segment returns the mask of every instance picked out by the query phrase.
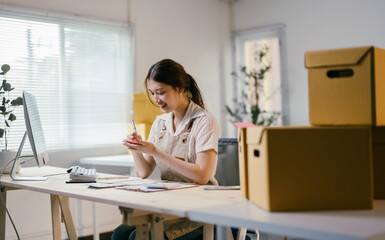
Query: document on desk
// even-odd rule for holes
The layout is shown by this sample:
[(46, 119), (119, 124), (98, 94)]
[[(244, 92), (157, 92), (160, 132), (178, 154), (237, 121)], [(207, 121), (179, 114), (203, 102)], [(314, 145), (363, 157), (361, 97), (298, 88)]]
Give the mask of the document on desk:
[(113, 188), (123, 186), (138, 186), (144, 184), (148, 184), (157, 183), (158, 181), (151, 179), (145, 179), (133, 177), (132, 177), (128, 179), (112, 179), (98, 180), (98, 182), (89, 185), (89, 188), (101, 189), (104, 188)]
[(154, 183), (145, 183), (140, 185), (134, 186), (121, 186), (115, 187), (118, 189), (134, 191), (147, 192), (155, 192), (169, 190), (183, 189), (186, 188), (196, 187), (199, 186), (195, 184), (191, 184), (172, 182), (158, 182)]

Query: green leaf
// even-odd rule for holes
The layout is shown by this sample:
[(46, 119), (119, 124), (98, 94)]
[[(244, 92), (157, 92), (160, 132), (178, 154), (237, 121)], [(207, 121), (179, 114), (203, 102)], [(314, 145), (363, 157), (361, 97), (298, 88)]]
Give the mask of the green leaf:
[(11, 87), (12, 89), (11, 84), (7, 83), (6, 83), (2, 85), (4, 86), (3, 87), (5, 91), (11, 91)]
[(9, 116), (8, 120), (11, 121), (11, 122), (16, 120), (16, 117), (12, 112)]
[(4, 129), (0, 129), (0, 137), (1, 139), (4, 135)]
[(3, 97), (2, 104), (3, 105), (5, 105), (6, 99), (7, 98)]
[(16, 99), (11, 101), (11, 105), (14, 106), (18, 106), (23, 105), (23, 98), (21, 97), (20, 97), (16, 98)]
[(7, 127), (11, 127), (10, 126), (7, 120), (5, 120), (5, 123)]
[(6, 111), (6, 107), (4, 106), (0, 106), (0, 110), (1, 112), (5, 112)]
[(1, 70), (4, 71), (1, 73), (6, 74), (10, 69), (10, 65), (6, 64), (4, 64), (1, 66)]

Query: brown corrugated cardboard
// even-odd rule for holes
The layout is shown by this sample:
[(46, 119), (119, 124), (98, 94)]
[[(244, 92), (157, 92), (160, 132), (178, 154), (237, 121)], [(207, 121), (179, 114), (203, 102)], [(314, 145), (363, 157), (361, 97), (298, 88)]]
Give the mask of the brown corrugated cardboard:
[(385, 199), (385, 127), (373, 127), (372, 132), (373, 140), (372, 138), (373, 146), (373, 181), (374, 195), (374, 199)]
[(246, 132), (246, 128), (239, 128), (238, 135), (238, 144), (239, 152), (238, 150), (239, 156), (239, 173), (240, 179), (241, 191), (244, 197), (248, 199), (249, 198), (247, 189), (248, 187), (248, 172), (245, 170), (249, 169), (247, 167), (247, 149)]
[(385, 50), (374, 47), (360, 47), (352, 48), (306, 52), (305, 57), (305, 65), (308, 70), (309, 92), (309, 109), (310, 123), (313, 125), (364, 125), (385, 126), (385, 68), (381, 66), (385, 64)]
[[(257, 205), (269, 211), (291, 211), (345, 209), (366, 209), (372, 207), (372, 177), (371, 154), (371, 132), (370, 127), (345, 127), (255, 127), (239, 130), (246, 135), (239, 140), (247, 142), (247, 155), (246, 162), (247, 169), (240, 173), (240, 178), (248, 177), (246, 183), (241, 181), (241, 188), (247, 192), (248, 199)], [(240, 142), (240, 146), (245, 146), (244, 142)], [(240, 160), (242, 159), (242, 155), (240, 150)]]
[(157, 116), (163, 113), (160, 108), (155, 106), (149, 101), (147, 96), (146, 93), (134, 93), (133, 98), (134, 120), (136, 124), (141, 123), (150, 123), (152, 124), (156, 117)]

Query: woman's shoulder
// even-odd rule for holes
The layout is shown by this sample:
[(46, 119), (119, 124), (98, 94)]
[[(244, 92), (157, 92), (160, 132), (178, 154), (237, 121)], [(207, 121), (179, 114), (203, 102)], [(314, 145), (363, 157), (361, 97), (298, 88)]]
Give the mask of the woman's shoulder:
[(215, 120), (215, 118), (213, 114), (206, 109), (205, 109), (201, 107), (195, 103), (191, 101), (193, 105), (192, 106), (192, 111), (191, 109), (192, 114), (191, 118), (198, 118), (207, 119), (211, 119)]
[(197, 122), (197, 125), (206, 125), (211, 128), (217, 127), (218, 123), (215, 117), (212, 113), (205, 109), (201, 109), (200, 113), (196, 115), (195, 120), (193, 120)]

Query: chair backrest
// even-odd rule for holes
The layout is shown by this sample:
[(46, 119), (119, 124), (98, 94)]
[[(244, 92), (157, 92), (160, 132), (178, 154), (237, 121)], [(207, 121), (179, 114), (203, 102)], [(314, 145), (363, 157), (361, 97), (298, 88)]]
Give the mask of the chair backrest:
[(239, 176), (238, 153), (238, 142), (236, 138), (220, 138), (218, 142), (218, 162), (215, 177), (218, 181), (219, 185), (224, 186), (228, 186), (239, 185)]

